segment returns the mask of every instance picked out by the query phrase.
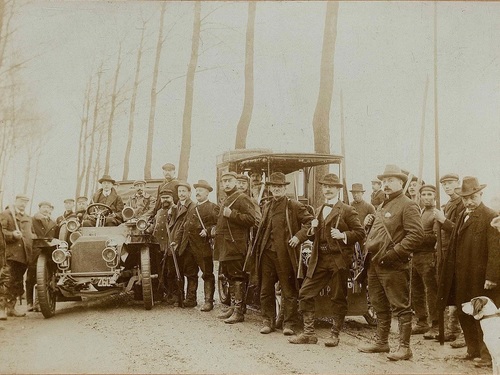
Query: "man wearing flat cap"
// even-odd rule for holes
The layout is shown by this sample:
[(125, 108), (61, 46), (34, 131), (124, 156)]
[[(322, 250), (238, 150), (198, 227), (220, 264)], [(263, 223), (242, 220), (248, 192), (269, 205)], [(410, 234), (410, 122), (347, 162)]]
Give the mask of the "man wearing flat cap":
[(300, 250), (300, 244), (307, 239), (307, 231), (313, 218), (304, 205), (298, 201), (286, 197), (286, 187), (289, 183), (283, 173), (273, 172), (266, 183), (272, 194), (273, 198), (267, 201), (263, 208), (263, 215), (257, 231), (251, 252), (255, 268), (249, 271), (257, 276), (258, 281), (257, 285), (261, 286), (260, 297), (263, 325), (260, 332), (264, 334), (272, 333), (275, 329), (276, 315), (275, 301), (276, 297), (275, 285), (279, 280), (281, 288), (281, 296), (283, 315), (283, 335), (294, 335), (295, 325), (297, 318), (297, 302), (299, 283), (297, 276), (301, 259)]
[(211, 233), (216, 224), (219, 211), (219, 206), (209, 200), (209, 195), (213, 190), (212, 186), (205, 180), (200, 180), (193, 185), (196, 191), (196, 203), (190, 207), (186, 215), (185, 223), (180, 229), (180, 234), (181, 240), (179, 252), (183, 254), (184, 271), (186, 275), (193, 275), (197, 279), (191, 278), (191, 282), (192, 294), (191, 299), (196, 303), (196, 299), (198, 283), (198, 272), (201, 270), (204, 283), (204, 303), (200, 310), (204, 312), (213, 310), (215, 286), (215, 277), (213, 271), (213, 254)]
[(368, 268), (368, 290), (371, 302), (377, 314), (377, 329), (375, 342), (359, 346), (357, 350), (367, 353), (386, 353), (390, 351), (388, 340), (391, 324), (391, 314), (398, 318), (399, 330), (399, 345), (397, 349), (386, 356), (391, 360), (407, 360), (411, 358), (410, 340), (412, 325), (412, 314), (409, 285), (410, 277), (410, 267), (409, 263), (413, 251), (421, 245), (424, 235), (418, 205), (403, 194), (403, 186), (407, 180), (407, 176), (397, 165), (387, 165), (383, 174), (377, 176), (382, 182), (386, 199), (377, 209), (375, 214), (366, 218), (372, 226), (365, 243), (365, 248), (371, 258)]
[[(436, 247), (435, 247), (437, 239), (434, 215), (436, 191), (436, 186), (426, 184), (421, 187), (419, 192), (420, 196), (419, 201), (423, 207), (420, 211), (421, 215), (422, 224), (424, 231), (424, 238), (422, 244), (414, 250), (412, 264), (412, 280), (411, 284), (412, 304), (417, 322), (412, 328), (412, 334), (424, 334), (424, 339), (431, 339), (436, 338), (439, 333), (438, 316), (436, 307), (437, 297)], [(428, 324), (429, 317), (432, 324), (430, 328)]]
[(382, 189), (382, 183), (379, 179), (375, 179), (371, 181), (372, 190), (371, 197), (371, 203), (375, 208), (379, 206), (384, 201), (385, 197), (384, 191)]
[(348, 285), (347, 286), (355, 243), (364, 240), (365, 233), (355, 209), (339, 200), (339, 193), (343, 185), (336, 174), (326, 174), (319, 181), (326, 202), (316, 210), (316, 217), (311, 223), (310, 235), (314, 236), (313, 247), (305, 278), (299, 292), (299, 309), (303, 316), (303, 322), (304, 328), (303, 333), (288, 340), (294, 344), (315, 344), (318, 340), (314, 332), (315, 310), (315, 298), (325, 286), (332, 285), (330, 295), (333, 309), (332, 314), (333, 319), (330, 336), (325, 342), (326, 347), (336, 347), (339, 343), (339, 335), (342, 328), (347, 311), (348, 305), (347, 301)]
[[(105, 226), (117, 226), (123, 222), (122, 212), (124, 205), (122, 200), (113, 186), (116, 181), (108, 175), (104, 175), (99, 180), (101, 187), (93, 196), (90, 204), (99, 203), (107, 205), (111, 208), (112, 213), (105, 218)], [(94, 216), (88, 215), (84, 218), (83, 226), (96, 226), (96, 219)]]
[(496, 305), (500, 307), (500, 233), (490, 225), (493, 218), (497, 216), (495, 211), (485, 206), (482, 202), (482, 190), (487, 186), (479, 183), (477, 177), (465, 176), (462, 181), (462, 186), (455, 191), (462, 199), (465, 209), (458, 217), (452, 232), (442, 272), (439, 279), (438, 308), (442, 310), (449, 305), (457, 306), (459, 320), (462, 327), (467, 348), (466, 360), (474, 360), (476, 367), (491, 367), (491, 357), (486, 346), (483, 341), (483, 334), (479, 321), (464, 313), (461, 308), (461, 304), (470, 301), (473, 297), (484, 296), (491, 298)]
[(248, 250), (249, 232), (251, 227), (258, 224), (256, 211), (254, 205), (249, 196), (237, 190), (237, 174), (234, 172), (223, 172), (220, 178), (221, 187), (226, 195), (226, 199), (221, 203), (219, 215), (217, 220), (215, 238), (215, 247), (219, 253), (219, 259), (221, 271), (227, 277), (231, 296), (231, 305), (229, 309), (218, 316), (220, 318), (227, 318), (223, 321), (228, 324), (232, 324), (244, 321), (244, 310), (247, 276), (243, 268), (246, 255)]
[[(53, 207), (51, 203), (47, 201), (43, 201), (39, 203), (39, 211), (32, 217), (33, 228), (37, 238), (51, 239), (57, 237), (57, 226), (50, 216)], [(27, 311), (38, 311), (39, 307), (33, 305), (33, 289), (36, 284), (36, 270), (37, 260), (40, 253), (40, 249), (36, 247), (33, 247), (32, 255), (28, 267), (26, 278), (26, 289)]]
[(365, 191), (361, 183), (353, 183), (350, 191), (353, 197), (353, 202), (352, 200), (351, 206), (357, 211), (360, 221), (363, 225), (366, 215), (375, 213), (375, 209), (372, 204), (368, 203), (363, 199), (363, 195)]
[[(164, 180), (158, 187), (157, 193), (157, 197), (159, 197), (159, 193), (163, 188), (170, 189), (173, 193), (174, 204), (177, 204), (179, 198), (178, 197), (177, 187), (178, 181), (175, 177), (175, 173), (176, 169), (175, 165), (171, 163), (167, 163), (162, 166), (163, 176), (164, 174)], [(157, 211), (161, 208), (161, 203), (159, 199), (157, 199), (153, 210), (152, 215), (155, 215)]]
[(134, 212), (133, 218), (143, 218), (148, 219), (153, 214), (156, 203), (156, 199), (151, 195), (145, 191), (146, 184), (146, 180), (136, 180), (133, 184), (136, 193), (129, 197), (125, 206), (133, 208)]
[(16, 299), (24, 293), (23, 277), (32, 255), (32, 243), (35, 236), (32, 224), (32, 219), (25, 211), (29, 198), (25, 195), (21, 194), (16, 196), (14, 204), (0, 214), (0, 221), (6, 243), (5, 254), (5, 263), (0, 272), (0, 320), (5, 320), (9, 317), (21, 317), (26, 315), (15, 310)]
[(56, 224), (59, 225), (65, 220), (69, 218), (70, 216), (74, 214), (73, 210), (75, 205), (75, 200), (71, 198), (68, 198), (64, 200), (64, 204), (65, 210), (62, 215), (56, 218)]

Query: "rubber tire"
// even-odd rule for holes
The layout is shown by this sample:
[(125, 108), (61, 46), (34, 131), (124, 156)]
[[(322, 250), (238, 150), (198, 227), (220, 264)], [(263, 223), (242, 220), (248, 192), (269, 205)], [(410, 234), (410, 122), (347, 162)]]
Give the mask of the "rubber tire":
[(225, 305), (230, 306), (231, 302), (231, 298), (229, 290), (229, 283), (226, 277), (225, 276), (220, 274), (218, 277), (218, 284), (217, 282), (218, 289), (218, 293), (220, 302)]
[(153, 290), (151, 275), (151, 271), (150, 254), (149, 247), (142, 247), (140, 251), (140, 266), (142, 290), (142, 294), (143, 298), (144, 306), (146, 310), (151, 310), (154, 305)]
[(47, 253), (41, 253), (39, 256), (37, 261), (36, 276), (37, 286), (36, 284), (38, 298), (41, 311), (44, 317), (45, 318), (49, 318), (55, 315), (56, 301), (56, 290), (51, 287), (51, 284), (55, 285), (55, 265), (51, 265)]

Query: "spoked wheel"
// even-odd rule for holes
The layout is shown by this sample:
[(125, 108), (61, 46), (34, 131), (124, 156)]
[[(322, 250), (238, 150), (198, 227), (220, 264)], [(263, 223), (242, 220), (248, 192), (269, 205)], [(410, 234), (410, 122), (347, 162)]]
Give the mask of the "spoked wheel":
[(229, 283), (227, 279), (224, 274), (219, 274), (218, 277), (218, 290), (219, 298), (220, 302), (226, 305), (230, 306), (231, 302), (231, 300), (229, 288)]
[(49, 260), (49, 256), (45, 253), (41, 253), (38, 258), (37, 263), (37, 275), (36, 273), (37, 284), (36, 289), (40, 307), (42, 313), (45, 318), (50, 318), (55, 314), (56, 298), (56, 294), (55, 265)]
[(150, 252), (148, 247), (142, 247), (140, 253), (140, 264), (142, 291), (144, 306), (146, 310), (151, 310), (154, 304), (153, 295), (153, 291), (151, 275), (151, 271)]

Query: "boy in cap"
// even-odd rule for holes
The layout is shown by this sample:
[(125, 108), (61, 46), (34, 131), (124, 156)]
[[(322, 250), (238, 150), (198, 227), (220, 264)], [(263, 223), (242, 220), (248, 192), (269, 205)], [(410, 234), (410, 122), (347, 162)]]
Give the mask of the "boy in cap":
[(299, 308), (303, 316), (304, 332), (298, 336), (288, 340), (292, 344), (315, 344), (318, 340), (314, 332), (315, 310), (315, 298), (325, 286), (331, 283), (332, 289), (330, 293), (333, 307), (332, 315), (333, 319), (330, 336), (325, 342), (326, 347), (336, 347), (339, 343), (339, 335), (343, 325), (348, 306), (347, 299), (348, 288), (347, 284), (350, 273), (350, 267), (355, 243), (364, 240), (365, 233), (355, 209), (339, 200), (339, 193), (343, 185), (336, 174), (328, 174), (319, 180), (324, 198), (326, 202), (316, 210), (316, 217), (311, 223), (310, 235), (314, 236), (313, 246), (306, 276), (299, 292)]
[(403, 186), (407, 180), (407, 176), (397, 165), (387, 165), (383, 174), (376, 176), (383, 182), (383, 191), (387, 197), (381, 205), (377, 207), (376, 213), (367, 217), (368, 224), (372, 226), (365, 243), (365, 247), (371, 259), (368, 268), (368, 289), (371, 303), (377, 314), (377, 330), (375, 342), (359, 346), (358, 350), (365, 353), (386, 353), (390, 351), (388, 340), (391, 324), (391, 313), (398, 318), (399, 328), (399, 346), (396, 351), (390, 353), (386, 356), (391, 360), (408, 360), (413, 356), (410, 347), (412, 316), (409, 285), (410, 277), (410, 268), (409, 263), (412, 253), (422, 242), (424, 235), (418, 205), (403, 194)]
[(143, 217), (147, 220), (152, 214), (156, 205), (156, 200), (153, 196), (146, 192), (145, 193), (146, 181), (144, 180), (135, 180), (133, 184), (135, 191), (134, 195), (130, 196), (125, 206), (133, 208), (134, 212), (134, 218), (139, 218)]

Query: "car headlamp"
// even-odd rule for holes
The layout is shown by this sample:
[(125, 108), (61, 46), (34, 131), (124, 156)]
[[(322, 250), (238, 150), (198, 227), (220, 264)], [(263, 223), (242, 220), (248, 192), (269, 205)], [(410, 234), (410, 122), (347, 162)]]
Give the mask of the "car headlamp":
[(63, 241), (61, 241), (57, 248), (52, 252), (52, 260), (57, 264), (61, 264), (64, 262), (69, 258), (70, 254), (68, 250), (68, 246), (67, 242)]
[(144, 219), (139, 219), (136, 224), (136, 228), (141, 231), (143, 231), (147, 229), (148, 225), (147, 221)]
[(107, 263), (112, 262), (116, 259), (117, 253), (116, 249), (113, 247), (109, 247), (108, 245), (102, 252), (102, 257)]
[(72, 218), (67, 220), (66, 227), (69, 232), (74, 232), (79, 229), (80, 225), (79, 221), (75, 218)]
[(81, 233), (79, 232), (74, 232), (70, 234), (69, 241), (70, 239), (71, 243), (75, 243), (78, 239), (79, 238), (81, 237)]

